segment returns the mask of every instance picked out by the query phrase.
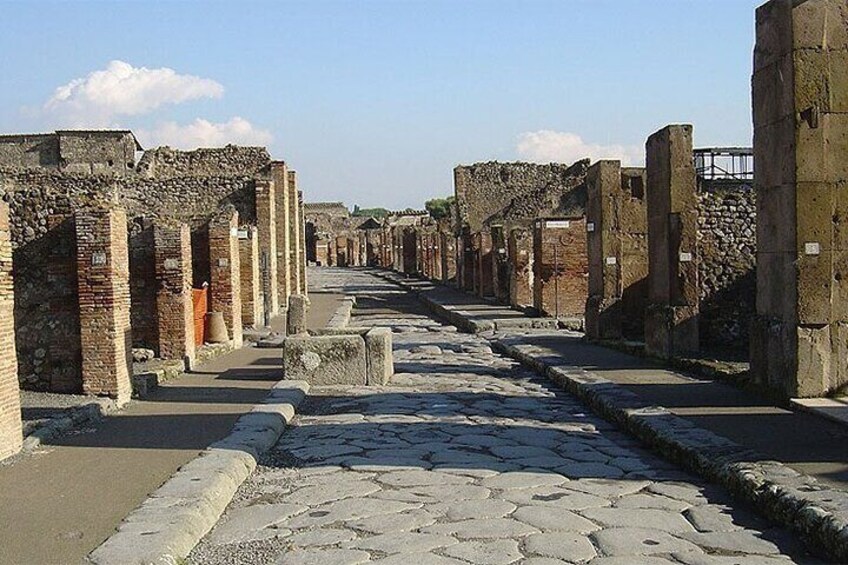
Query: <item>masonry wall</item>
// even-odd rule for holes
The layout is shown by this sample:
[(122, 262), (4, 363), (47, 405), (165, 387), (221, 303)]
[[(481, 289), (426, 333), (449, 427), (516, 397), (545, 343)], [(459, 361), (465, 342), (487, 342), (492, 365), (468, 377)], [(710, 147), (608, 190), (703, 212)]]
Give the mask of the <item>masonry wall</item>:
[(543, 315), (564, 318), (583, 318), (586, 300), (588, 295), (588, 263), (586, 245), (586, 224), (583, 216), (565, 219), (538, 220), (534, 230), (534, 257), (533, 261), (534, 275), (534, 307)]
[[(298, 247), (300, 243), (300, 216), (296, 174), (295, 171), (288, 171), (289, 226), (290, 230), (289, 245), (287, 249), (289, 265), (289, 288), (291, 293), (296, 294), (300, 292), (300, 265), (298, 253)], [(347, 260), (349, 265), (351, 259), (348, 255)]]
[(235, 347), (242, 346), (242, 332), (243, 326), (241, 301), (239, 247), (237, 232), (239, 221), (238, 213), (225, 210), (209, 223), (209, 251), (211, 275), (210, 286), (210, 311), (222, 312), (231, 339)]
[(36, 134), (34, 135), (0, 135), (0, 167), (37, 167), (59, 169), (59, 139), (55, 134)]
[(171, 225), (159, 225), (153, 226), (154, 242), (154, 271), (156, 282), (155, 310), (157, 323), (158, 353), (163, 359), (182, 359), (190, 370), (195, 360), (195, 342), (192, 288), (192, 257), (190, 228), (185, 224)]
[(133, 346), (151, 349), (158, 354), (158, 348), (159, 338), (156, 303), (157, 299), (157, 284), (155, 272), (154, 228), (152, 221), (145, 218), (135, 218), (129, 225), (129, 247), (130, 255), (129, 259), (131, 304), (131, 323), (133, 330)]
[(646, 312), (645, 339), (648, 352), (663, 357), (689, 354), (699, 349), (698, 319), (700, 291), (699, 281), (698, 226), (698, 203), (692, 146), (692, 127), (688, 125), (670, 125), (650, 136), (646, 144), (646, 166), (649, 264), (648, 289), (649, 302)]
[(747, 353), (749, 338), (749, 327), (756, 310), (756, 193), (746, 185), (727, 185), (710, 189), (701, 186), (698, 195), (699, 267), (699, 339), (702, 346), (716, 346), (741, 350)]
[(174, 177), (197, 176), (207, 176), (211, 177), (253, 175), (268, 166), (271, 160), (266, 148), (262, 147), (246, 147), (229, 145), (223, 148), (203, 148), (190, 151), (183, 151), (166, 147), (162, 147), (146, 151), (138, 163), (137, 168), (140, 174), (163, 179)]
[(440, 247), (440, 253), (442, 281), (447, 284), (455, 283), (457, 276), (456, 253), (456, 239), (450, 232), (440, 231), (438, 235), (438, 244)]
[(132, 392), (131, 381), (131, 344), (129, 270), (126, 214), (121, 210), (108, 211), (91, 209), (78, 212), (75, 217), (80, 320), (83, 391), (88, 394), (111, 396), (121, 403), (129, 401)]
[(509, 304), (509, 267), (508, 244), (503, 226), (494, 226), (491, 228), (492, 250), (492, 259), (493, 295), (498, 302), (502, 304)]
[(260, 278), (259, 245), (256, 227), (251, 226), (239, 230), (239, 260), (242, 315), (242, 323), (244, 327), (255, 327), (264, 325), (264, 311), (262, 300)]
[(270, 315), (275, 315), (280, 311), (278, 280), (278, 261), (277, 248), (278, 236), (276, 184), (273, 180), (262, 180), (256, 182), (256, 186), (257, 246), (257, 259), (260, 271), (259, 291), (260, 295), (259, 299), (264, 316), (264, 304), (268, 306)]
[(277, 280), (278, 302), (280, 310), (287, 308), (288, 304), (288, 297), (293, 293), (292, 284), (292, 267), (289, 250), (291, 246), (292, 237), (291, 201), (288, 169), (286, 163), (274, 160), (271, 164), (271, 174), (274, 185), (275, 195), (275, 211), (277, 223), (277, 240), (276, 244), (277, 262)]
[(509, 305), (519, 308), (530, 307), (534, 305), (533, 254), (533, 230), (525, 228), (514, 228), (509, 232), (508, 247), (508, 255), (510, 259), (508, 266), (509, 288)]
[(788, 396), (819, 396), (848, 387), (846, 344), (848, 340), (848, 274), (845, 261), (848, 239), (844, 228), (845, 208), (844, 190), (848, 179), (848, 52), (848, 12), (844, 2), (836, 0), (810, 0), (802, 3), (785, 0), (773, 0), (757, 9), (753, 85), (754, 158), (757, 207), (757, 315), (751, 331), (751, 373), (759, 383)]
[(22, 444), (22, 429), (20, 399), (14, 329), (14, 294), (12, 274), (12, 252), (8, 205), (0, 200), (0, 461), (18, 452)]
[(621, 168), (619, 161), (606, 160), (595, 163), (589, 170), (587, 177), (588, 198), (587, 205), (587, 247), (589, 267), (589, 295), (586, 306), (586, 335), (596, 339), (640, 339), (644, 333), (644, 313), (647, 300), (648, 253), (647, 202), (645, 191), (646, 176), (644, 168)]

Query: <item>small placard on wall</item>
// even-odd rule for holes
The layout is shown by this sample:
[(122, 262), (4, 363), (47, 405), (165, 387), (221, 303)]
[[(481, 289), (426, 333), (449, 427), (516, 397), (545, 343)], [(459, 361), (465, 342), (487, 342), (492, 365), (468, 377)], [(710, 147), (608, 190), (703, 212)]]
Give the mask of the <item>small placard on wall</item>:
[(230, 231), (230, 235), (234, 237), (237, 237), (239, 233), (239, 230), (236, 228), (231, 228)]
[(97, 252), (93, 252), (91, 258), (91, 266), (103, 266), (107, 264), (107, 254), (101, 250)]
[(570, 228), (570, 220), (552, 220), (545, 222), (545, 228)]
[(588, 222), (586, 225), (587, 232), (594, 232), (595, 230), (595, 224), (592, 222)]
[(691, 262), (693, 259), (692, 253), (688, 252), (680, 252), (679, 255), (679, 261), (682, 262)]
[(173, 258), (169, 258), (164, 260), (164, 268), (167, 270), (175, 270), (179, 268), (180, 264), (179, 260)]
[(606, 257), (606, 261), (605, 259), (607, 265), (616, 265), (617, 263), (617, 258), (613, 256), (609, 256), (611, 257)]
[(497, 253), (500, 254), (506, 254), (506, 249), (504, 248), (498, 248)]
[(250, 238), (250, 232), (247, 230), (238, 230), (237, 233), (238, 239), (242, 240), (246, 240)]
[(227, 258), (219, 258), (217, 261), (217, 266), (220, 267), (228, 267), (230, 263), (229, 259)]
[(821, 251), (819, 242), (806, 242), (805, 245), (805, 255), (820, 255)]

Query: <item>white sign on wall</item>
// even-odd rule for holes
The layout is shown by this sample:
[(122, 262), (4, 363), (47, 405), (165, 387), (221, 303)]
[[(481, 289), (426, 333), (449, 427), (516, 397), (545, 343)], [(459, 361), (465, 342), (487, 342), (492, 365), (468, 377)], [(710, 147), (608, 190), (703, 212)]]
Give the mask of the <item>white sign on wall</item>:
[(617, 258), (613, 256), (609, 256), (611, 257), (606, 257), (606, 264), (609, 265), (615, 265), (617, 262)]
[(820, 244), (817, 242), (806, 242), (805, 245), (805, 255), (819, 255), (821, 251), (820, 248)]
[(692, 253), (688, 252), (681, 252), (679, 255), (679, 261), (682, 262), (690, 262), (694, 259)]
[(570, 220), (551, 220), (545, 222), (545, 228), (570, 228)]
[(592, 222), (588, 222), (586, 226), (587, 230), (587, 232), (594, 232), (595, 230), (595, 224)]

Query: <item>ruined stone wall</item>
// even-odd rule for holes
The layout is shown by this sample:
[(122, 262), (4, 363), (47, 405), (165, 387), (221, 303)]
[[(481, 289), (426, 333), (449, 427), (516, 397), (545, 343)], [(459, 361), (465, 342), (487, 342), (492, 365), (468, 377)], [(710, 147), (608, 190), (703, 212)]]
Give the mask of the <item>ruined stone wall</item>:
[(494, 223), (501, 223), (508, 229), (517, 222), (546, 217), (582, 215), (585, 211), (586, 192), (583, 183), (589, 162), (585, 160), (570, 165), (558, 164), (505, 163), (489, 162), (454, 168), (455, 195), (459, 224), (468, 226), (473, 234)]
[(129, 259), (131, 302), (131, 323), (133, 330), (133, 346), (152, 349), (158, 355), (158, 348), (159, 338), (156, 302), (157, 298), (157, 283), (155, 275), (155, 261), (154, 228), (152, 221), (143, 218), (137, 218), (129, 224)]
[(756, 283), (756, 196), (753, 190), (742, 190), (737, 186), (728, 186), (711, 191), (701, 190), (699, 194), (699, 274), (700, 298), (699, 331), (701, 344), (736, 348), (747, 351), (751, 318), (755, 313)]
[(239, 249), (240, 283), (242, 314), (242, 322), (245, 327), (254, 327), (264, 325), (264, 310), (260, 285), (259, 244), (257, 230), (252, 226), (244, 226), (239, 232)]
[(59, 169), (59, 139), (55, 134), (36, 134), (34, 135), (0, 135), (0, 167), (22, 167), (33, 168), (37, 167)]
[(134, 173), (135, 169), (136, 140), (130, 132), (111, 132), (63, 131), (58, 133), (59, 153), (59, 169), (68, 172), (93, 173), (102, 172), (113, 172), (121, 174)]
[(229, 145), (223, 148), (204, 148), (191, 151), (183, 151), (166, 147), (162, 147), (146, 151), (136, 167), (140, 175), (161, 179), (190, 176), (207, 176), (211, 177), (253, 175), (266, 168), (272, 162), (266, 147), (246, 147)]
[(514, 228), (509, 232), (508, 247), (508, 254), (510, 258), (508, 265), (509, 289), (509, 302), (511, 306), (521, 308), (534, 306), (533, 291), (534, 287), (533, 274), (533, 230), (525, 228)]
[(13, 317), (14, 303), (12, 251), (8, 213), (8, 205), (0, 199), (0, 460), (15, 454), (19, 451), (22, 445), (22, 428), (17, 363), (15, 348), (14, 323)]
[(586, 223), (584, 217), (538, 220), (534, 230), (533, 248), (534, 288), (534, 307), (543, 315), (564, 318), (583, 318), (588, 291), (588, 261), (586, 247)]

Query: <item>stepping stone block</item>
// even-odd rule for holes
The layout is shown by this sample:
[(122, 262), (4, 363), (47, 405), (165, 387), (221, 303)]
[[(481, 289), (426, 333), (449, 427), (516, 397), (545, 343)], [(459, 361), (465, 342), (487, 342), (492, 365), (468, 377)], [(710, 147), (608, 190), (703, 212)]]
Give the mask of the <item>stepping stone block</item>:
[(288, 337), (284, 342), (283, 351), (284, 377), (288, 380), (304, 380), (313, 385), (367, 385), (366, 366), (366, 348), (365, 341), (360, 335), (324, 335), (322, 336)]

